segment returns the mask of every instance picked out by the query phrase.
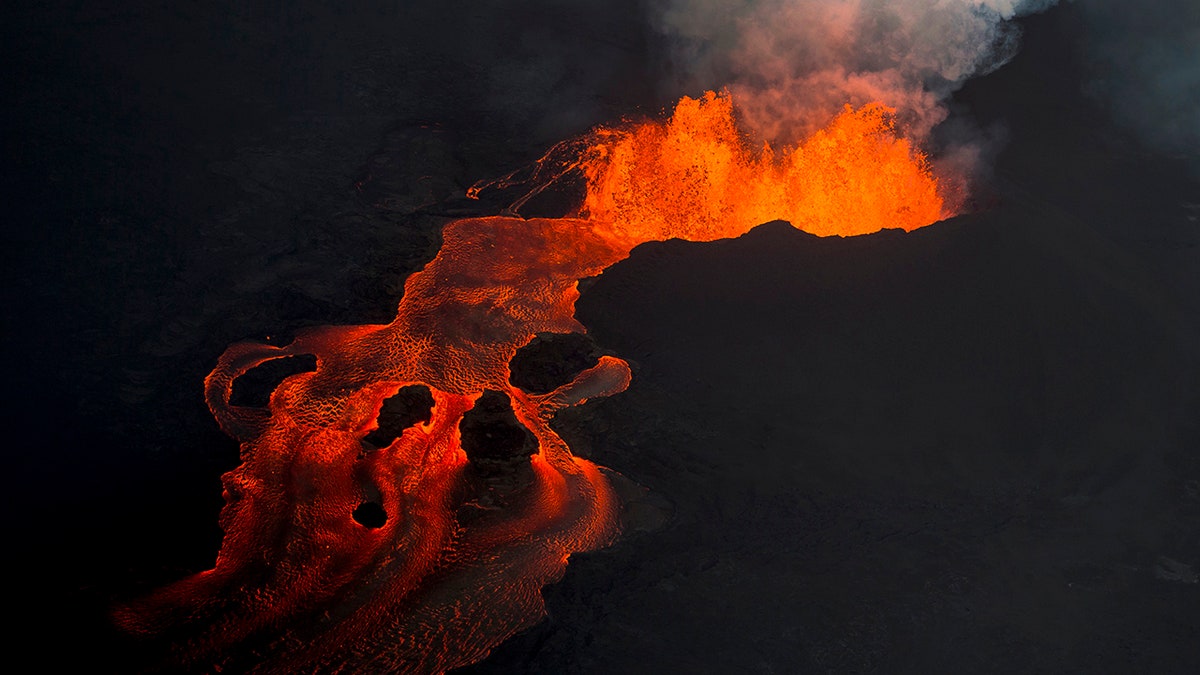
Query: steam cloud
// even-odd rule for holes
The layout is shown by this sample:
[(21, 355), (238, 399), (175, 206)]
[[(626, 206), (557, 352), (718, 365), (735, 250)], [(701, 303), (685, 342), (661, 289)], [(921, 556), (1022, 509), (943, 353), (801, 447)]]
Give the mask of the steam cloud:
[(748, 128), (767, 140), (791, 144), (827, 123), (847, 103), (857, 106), (877, 100), (897, 109), (899, 121), (909, 135), (922, 140), (947, 115), (942, 103), (968, 78), (989, 72), (1006, 62), (1017, 50), (1018, 32), (1010, 18), (1047, 9), (1055, 0), (731, 0), (664, 0), (656, 6), (657, 29), (672, 41), (676, 84), (686, 89), (727, 87), (734, 95)]
[(1133, 3), (1117, 0), (1078, 0), (1077, 5), (1086, 30), (1081, 41), (1082, 52), (1091, 69), (1087, 90), (1111, 109), (1116, 120), (1134, 130), (1152, 147), (1189, 158), (1194, 173), (1200, 176), (1200, 3), (1169, 0), (1149, 0)]

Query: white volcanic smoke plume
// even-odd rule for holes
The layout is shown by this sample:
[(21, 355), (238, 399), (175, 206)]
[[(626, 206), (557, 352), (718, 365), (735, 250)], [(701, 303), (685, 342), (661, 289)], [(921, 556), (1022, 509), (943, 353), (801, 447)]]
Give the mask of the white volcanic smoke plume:
[(897, 109), (899, 121), (908, 135), (921, 141), (946, 115), (942, 102), (968, 78), (994, 70), (1016, 53), (1018, 33), (1008, 19), (1050, 7), (1056, 0), (663, 0), (655, 6), (658, 29), (672, 40), (679, 85), (685, 89), (726, 88), (732, 92), (747, 127), (766, 140), (790, 144), (826, 124), (847, 103), (857, 106), (878, 100)]

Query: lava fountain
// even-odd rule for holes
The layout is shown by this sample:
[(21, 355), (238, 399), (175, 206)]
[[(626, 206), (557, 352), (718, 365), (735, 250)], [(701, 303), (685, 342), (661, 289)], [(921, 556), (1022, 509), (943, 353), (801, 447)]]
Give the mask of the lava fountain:
[(701, 241), (738, 236), (756, 225), (776, 219), (787, 220), (799, 229), (822, 236), (867, 234), (885, 228), (916, 229), (943, 218), (943, 199), (924, 155), (895, 130), (895, 111), (877, 102), (855, 109), (848, 106), (827, 125), (794, 147), (777, 152), (768, 143), (754, 150), (735, 125), (732, 97), (710, 91), (699, 99), (683, 98), (666, 124), (651, 122), (597, 132), (582, 166), (588, 182), (583, 212), (596, 221), (620, 223), (623, 229), (643, 241), (676, 238)]
[[(762, 222), (781, 218), (818, 235), (854, 235), (896, 226), (910, 231), (947, 215), (924, 157), (896, 131), (887, 108), (879, 103), (844, 111), (827, 127), (790, 149), (752, 148), (738, 132), (729, 96), (709, 93), (699, 99), (683, 98), (670, 120), (596, 130), (568, 168), (586, 177), (586, 194), (576, 217), (551, 219), (492, 217), (455, 221), (445, 227), (442, 247), (430, 264), (407, 280), (395, 320), (387, 324), (307, 330), (285, 347), (245, 342), (229, 347), (205, 382), (207, 403), (223, 430), (241, 443), (241, 465), (223, 477), (225, 502), (220, 518), (225, 535), (215, 566), (119, 609), (117, 619), (128, 630), (170, 643), (166, 669), (263, 672), (438, 672), (479, 661), (502, 641), (545, 615), (540, 588), (561, 577), (571, 554), (607, 546), (619, 533), (619, 504), (607, 477), (596, 465), (575, 456), (548, 424), (558, 410), (622, 391), (631, 383), (629, 366), (609, 355), (556, 390), (534, 395), (510, 384), (510, 360), (540, 332), (584, 332), (574, 315), (578, 279), (599, 274), (643, 242), (675, 237), (702, 241), (738, 236)], [(230, 404), (233, 381), (264, 362), (299, 355), (315, 356), (316, 370), (287, 377), (273, 392), (266, 410)], [(529, 447), (503, 472), (491, 471), (478, 437), (468, 438), (468, 417), (486, 409), (508, 416)], [(427, 386), (433, 405), (429, 413), (377, 447), (373, 443), (386, 402), (411, 386)], [(365, 502), (382, 511), (382, 521), (367, 527), (353, 516)]]

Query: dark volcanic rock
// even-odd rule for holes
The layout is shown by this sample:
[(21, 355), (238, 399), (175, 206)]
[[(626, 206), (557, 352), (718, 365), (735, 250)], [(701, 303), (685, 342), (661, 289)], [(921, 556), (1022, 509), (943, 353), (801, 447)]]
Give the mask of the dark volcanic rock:
[(230, 398), (230, 403), (235, 406), (264, 407), (269, 403), (270, 396), (283, 380), (295, 374), (314, 371), (316, 367), (316, 359), (313, 355), (304, 354), (270, 360), (252, 369), (234, 381)]
[(387, 522), (387, 514), (383, 507), (378, 503), (373, 501), (367, 501), (359, 505), (353, 513), (354, 520), (365, 527), (372, 529), (376, 529), (382, 527)]
[(561, 583), (545, 588), (548, 625), (518, 637), (464, 673), (561, 672), (935, 672), (950, 667), (970, 672), (1194, 670), (1197, 624), (1194, 596), (1200, 511), (1187, 482), (1200, 474), (1195, 425), (1197, 321), (1157, 290), (1161, 278), (1089, 227), (1043, 205), (1012, 201), (1002, 210), (960, 217), (906, 234), (890, 231), (862, 237), (818, 238), (775, 223), (736, 239), (706, 243), (673, 241), (645, 244), (601, 276), (577, 303), (577, 315), (597, 341), (642, 366), (628, 392), (594, 402), (590, 418), (559, 416), (558, 433), (612, 470), (652, 490), (674, 508), (665, 527), (646, 535), (628, 526), (626, 539), (607, 549), (574, 557)]
[(530, 393), (547, 393), (571, 381), (576, 374), (597, 364), (601, 353), (589, 336), (579, 333), (544, 333), (538, 335), (528, 344), (518, 351), (510, 363), (510, 383)]
[(458, 514), (460, 524), (466, 526), (494, 510), (507, 506), (512, 498), (533, 482), (533, 472), (529, 458), (539, 450), (536, 438), (516, 417), (507, 393), (486, 389), (473, 408), (467, 412), (460, 423), (461, 443), (470, 463), (468, 474), (469, 494)]
[(434, 401), (429, 388), (423, 385), (411, 385), (402, 388), (393, 396), (385, 400), (381, 408), (378, 419), (378, 428), (366, 436), (364, 440), (376, 448), (386, 447), (406, 429), (419, 422), (426, 423), (430, 420)]
[(460, 424), (462, 446), (473, 466), (485, 475), (504, 471), (514, 467), (528, 464), (528, 458), (537, 452), (537, 441), (533, 434), (517, 420), (507, 395), (500, 391), (486, 390), (476, 403), (475, 407), (465, 414)]

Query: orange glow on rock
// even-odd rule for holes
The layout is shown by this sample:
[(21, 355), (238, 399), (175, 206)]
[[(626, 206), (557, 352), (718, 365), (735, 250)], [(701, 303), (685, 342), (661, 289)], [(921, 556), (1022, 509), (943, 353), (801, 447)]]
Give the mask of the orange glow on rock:
[[(573, 164), (589, 180), (580, 218), (529, 219), (494, 217), (455, 221), (444, 227), (442, 248), (426, 268), (408, 278), (396, 318), (390, 324), (317, 328), (302, 333), (287, 346), (243, 342), (229, 347), (205, 382), (206, 402), (223, 430), (241, 442), (242, 465), (223, 476), (225, 504), (219, 519), (226, 535), (214, 567), (119, 609), (117, 620), (130, 631), (170, 641), (167, 669), (270, 672), (440, 672), (479, 661), (503, 640), (544, 616), (541, 588), (561, 576), (571, 554), (605, 546), (618, 535), (618, 502), (608, 479), (595, 464), (573, 456), (549, 423), (558, 410), (624, 391), (631, 381), (628, 364), (610, 355), (549, 394), (531, 394), (510, 385), (509, 362), (539, 332), (584, 332), (574, 315), (578, 279), (598, 274), (645, 241), (676, 237), (701, 241), (741, 235), (762, 222), (783, 218), (815, 234), (859, 234), (898, 227), (910, 230), (938, 220), (944, 208), (923, 156), (895, 133), (888, 108), (875, 104), (841, 113), (828, 128), (778, 156), (768, 147), (752, 152), (736, 129), (730, 98), (712, 93), (682, 100), (669, 121), (595, 132)], [(498, 491), (468, 464), (459, 425), (487, 389), (507, 394), (514, 417), (537, 439), (523, 482)], [(233, 381), (268, 360), (313, 354), (317, 369), (288, 377), (273, 391), (267, 409), (231, 405)], [(428, 386), (434, 404), (428, 421), (414, 423), (381, 449), (367, 444), (385, 401), (410, 385)], [(387, 518), (366, 527), (352, 515), (368, 501)]]
[(735, 125), (732, 99), (726, 94), (707, 93), (698, 99), (683, 97), (666, 123), (648, 122), (597, 133), (583, 166), (588, 188), (582, 211), (591, 219), (614, 223), (637, 239), (655, 240), (673, 237), (701, 241), (740, 235), (757, 224), (781, 218), (805, 231), (822, 236), (867, 234), (886, 228), (916, 229), (945, 217), (936, 179), (930, 172), (925, 156), (896, 132), (892, 120), (895, 111), (877, 102), (855, 110), (848, 106), (830, 124), (795, 147), (777, 153), (768, 144), (757, 150), (750, 147)]

